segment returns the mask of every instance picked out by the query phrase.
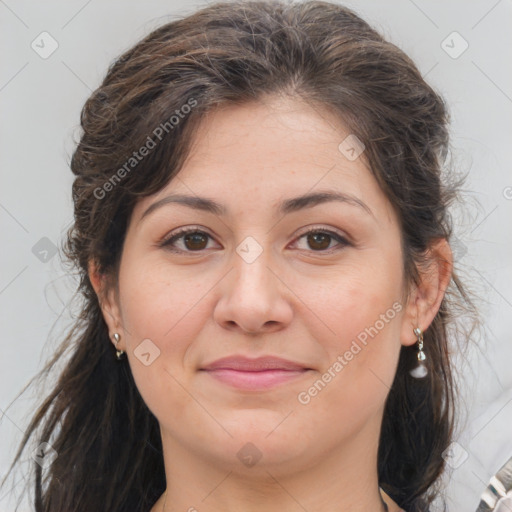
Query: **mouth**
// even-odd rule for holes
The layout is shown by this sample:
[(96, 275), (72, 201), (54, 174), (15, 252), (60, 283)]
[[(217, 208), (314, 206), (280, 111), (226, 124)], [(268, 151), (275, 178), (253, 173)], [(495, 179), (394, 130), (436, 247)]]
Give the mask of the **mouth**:
[(294, 381), (313, 370), (299, 363), (275, 357), (262, 357), (255, 359), (251, 359), (241, 356), (235, 356), (218, 360), (200, 369), (200, 371), (204, 372), (217, 381), (224, 384), (235, 388), (247, 390), (263, 390)]

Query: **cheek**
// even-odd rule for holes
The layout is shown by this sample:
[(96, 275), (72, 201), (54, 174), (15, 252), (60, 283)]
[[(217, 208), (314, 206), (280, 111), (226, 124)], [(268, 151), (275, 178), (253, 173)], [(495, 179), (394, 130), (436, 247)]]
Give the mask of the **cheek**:
[(372, 408), (380, 407), (393, 381), (400, 348), (400, 329), (403, 306), (400, 301), (401, 267), (397, 255), (389, 255), (382, 251), (372, 257), (335, 271), (324, 286), (315, 288), (314, 295), (302, 288), (301, 293), (310, 300), (311, 308), (320, 320), (310, 334), (323, 347), (325, 367), (321, 371), (331, 370), (325, 379), (333, 379), (321, 390), (323, 398), (316, 401), (319, 409), (332, 403), (345, 404), (335, 413), (343, 416), (364, 406)]
[(204, 279), (200, 279), (191, 273), (172, 271), (171, 267), (160, 261), (152, 263), (149, 259), (147, 263), (141, 258), (139, 265), (131, 265), (129, 260), (120, 274), (120, 291), (122, 299), (122, 310), (123, 324), (130, 333), (133, 343), (139, 338), (152, 338), (155, 342), (164, 346), (172, 339), (174, 343), (179, 345), (179, 340), (184, 338), (183, 331), (198, 328), (201, 322), (190, 322), (191, 313), (195, 318), (201, 311), (201, 298), (211, 287)]
[(396, 323), (397, 309), (401, 310), (400, 297), (400, 290), (398, 284), (401, 278), (400, 270), (398, 266), (394, 268), (382, 266), (373, 270), (372, 265), (362, 264), (334, 271), (330, 276), (323, 276), (321, 287), (317, 281), (309, 280), (300, 291), (300, 296), (307, 297), (304, 301), (328, 329), (325, 329), (328, 334), (324, 339), (332, 341), (328, 343), (341, 350), (348, 347), (353, 339), (358, 339), (364, 343), (365, 336), (374, 338), (377, 334), (372, 327), (384, 333), (392, 323)]
[[(189, 277), (183, 271), (179, 276), (170, 272), (169, 267), (160, 263), (131, 265), (132, 260), (126, 259), (120, 271), (119, 284), (121, 298), (121, 313), (128, 355), (133, 376), (141, 395), (148, 406), (157, 417), (162, 414), (162, 404), (171, 397), (175, 413), (183, 409), (190, 398), (183, 390), (179, 383), (185, 383), (186, 375), (187, 352), (191, 342), (199, 336), (207, 314), (207, 302), (201, 299), (213, 285), (201, 279)], [(145, 353), (150, 356), (140, 357)]]
[[(299, 410), (311, 424), (311, 429), (325, 432), (325, 436), (336, 435), (340, 426), (347, 435), (358, 430), (368, 419), (379, 412), (384, 405), (394, 378), (400, 347), (399, 341), (401, 305), (395, 298), (394, 288), (375, 281), (372, 287), (364, 279), (353, 281), (351, 287), (346, 281), (344, 288), (324, 297), (322, 305), (323, 320), (336, 334), (322, 327), (323, 336), (315, 336), (315, 332), (310, 333), (322, 347), (324, 353), (323, 366), (310, 382), (301, 389), (300, 405)], [(361, 288), (364, 283), (369, 285)]]

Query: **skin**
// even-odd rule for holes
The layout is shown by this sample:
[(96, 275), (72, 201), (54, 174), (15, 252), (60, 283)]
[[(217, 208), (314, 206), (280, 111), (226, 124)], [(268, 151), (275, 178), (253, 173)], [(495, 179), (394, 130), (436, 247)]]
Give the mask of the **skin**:
[[(90, 278), (100, 298), (109, 332), (122, 335), (118, 348), (125, 351), (140, 394), (160, 422), (167, 482), (166, 511), (287, 512), (382, 511), (377, 476), (377, 449), (384, 404), (396, 371), (401, 346), (416, 344), (415, 327), (427, 330), (438, 310), (453, 268), (450, 248), (443, 238), (431, 247), (432, 263), (405, 303), (399, 223), (396, 214), (367, 167), (363, 154), (352, 162), (337, 148), (350, 132), (331, 113), (287, 97), (273, 97), (261, 102), (219, 109), (208, 116), (196, 133), (193, 151), (177, 177), (155, 195), (141, 199), (132, 212), (115, 287), (90, 264)], [(268, 391), (241, 391), (221, 383), (198, 368), (217, 359), (234, 354), (256, 357), (270, 354), (306, 364), (312, 371)], [(397, 302), (401, 308), (361, 349), (308, 404), (299, 403), (298, 394), (308, 390), (366, 328), (373, 325)], [(328, 202), (281, 216), (275, 206), (284, 199), (328, 189), (354, 195), (373, 212), (348, 203)], [(165, 204), (141, 219), (146, 209), (172, 192), (211, 198), (227, 208), (227, 215), (218, 215), (174, 203)], [(198, 228), (209, 236), (187, 243), (181, 237), (173, 246), (186, 252), (175, 254), (158, 242), (182, 227)], [(250, 264), (235, 249), (249, 235), (257, 241), (263, 252)], [(146, 367), (133, 352), (147, 338), (160, 350), (160, 355)], [(251, 467), (244, 465), (236, 454), (251, 442), (262, 457)], [(332, 238), (320, 240), (302, 235), (310, 228), (337, 232), (351, 243), (343, 244)], [(152, 512), (164, 511), (164, 496), (152, 507)], [(400, 508), (386, 496), (391, 512)]]

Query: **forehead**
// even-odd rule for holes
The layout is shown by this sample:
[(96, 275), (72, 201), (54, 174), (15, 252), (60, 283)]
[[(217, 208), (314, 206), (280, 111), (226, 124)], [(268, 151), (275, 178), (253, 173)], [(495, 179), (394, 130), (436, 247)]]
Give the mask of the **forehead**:
[(321, 190), (331, 190), (358, 197), (362, 202), (373, 205), (372, 209), (388, 211), (387, 201), (367, 166), (364, 155), (354, 159), (349, 159), (342, 143), (354, 137), (340, 119), (327, 110), (291, 98), (274, 98), (240, 105), (224, 106), (208, 113), (203, 119), (193, 137), (190, 153), (178, 175), (163, 189), (152, 196), (144, 198), (137, 205), (135, 214), (140, 216), (148, 206), (171, 193), (183, 193), (188, 195), (207, 196), (226, 206), (227, 211), (251, 210), (255, 214), (264, 209), (275, 208), (284, 198), (294, 197)]

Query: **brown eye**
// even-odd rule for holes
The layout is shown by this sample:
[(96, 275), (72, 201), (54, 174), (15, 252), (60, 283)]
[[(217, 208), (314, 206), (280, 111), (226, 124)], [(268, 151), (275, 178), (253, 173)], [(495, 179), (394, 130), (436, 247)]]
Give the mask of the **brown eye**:
[(195, 233), (188, 234), (183, 237), (184, 244), (186, 248), (193, 251), (196, 250), (200, 250), (205, 248), (207, 244), (208, 240), (208, 235), (200, 232), (193, 232)]
[(315, 250), (324, 250), (328, 248), (330, 244), (332, 238), (329, 234), (321, 232), (314, 232), (307, 235), (307, 240), (310, 247)]
[[(339, 250), (351, 245), (349, 241), (344, 237), (337, 233), (329, 230), (320, 229), (313, 229), (301, 235), (297, 240), (306, 239), (306, 247), (299, 247), (300, 249), (309, 250), (315, 252), (323, 252), (328, 253)], [(337, 245), (332, 245), (333, 240)]]
[[(172, 252), (183, 253), (201, 252), (206, 250), (208, 245), (209, 239), (213, 240), (209, 233), (197, 229), (183, 229), (174, 234), (159, 245)], [(314, 229), (307, 232), (298, 238), (298, 240), (305, 239), (307, 246), (304, 250), (311, 250), (314, 252), (324, 252), (329, 253), (333, 251), (339, 250), (347, 246), (351, 245), (349, 241), (338, 233), (327, 230)], [(337, 242), (337, 246), (331, 247), (333, 241)]]
[(176, 253), (183, 253), (200, 252), (207, 249), (208, 242), (211, 237), (208, 233), (201, 231), (197, 229), (182, 229), (161, 243), (161, 247)]

